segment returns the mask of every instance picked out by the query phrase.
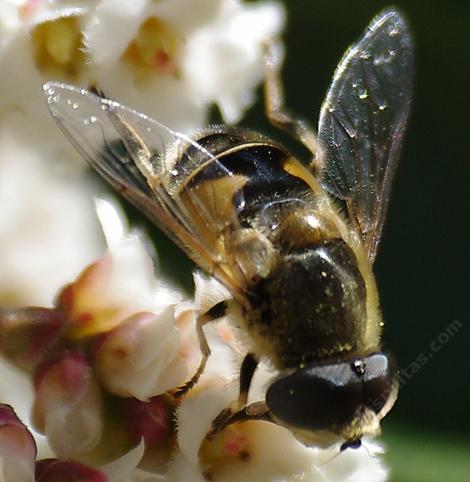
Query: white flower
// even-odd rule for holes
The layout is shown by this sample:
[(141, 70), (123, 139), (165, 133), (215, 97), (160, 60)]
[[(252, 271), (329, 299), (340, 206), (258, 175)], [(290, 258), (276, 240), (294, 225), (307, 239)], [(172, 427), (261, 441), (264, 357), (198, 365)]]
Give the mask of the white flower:
[(96, 69), (96, 79), (108, 96), (118, 97), (119, 101), (142, 111), (168, 125), (182, 131), (188, 131), (204, 125), (208, 106), (217, 102), (227, 122), (234, 122), (240, 119), (243, 112), (253, 101), (253, 91), (262, 78), (262, 42), (279, 34), (283, 21), (283, 12), (279, 3), (244, 4), (237, 0), (164, 0), (157, 2), (142, 0), (130, 3), (117, 0), (102, 0), (97, 7), (93, 21), (85, 31), (86, 44), (91, 57), (101, 69)]
[[(120, 212), (111, 202), (99, 199), (97, 205), (100, 220), (110, 247), (108, 253), (87, 268), (76, 281), (65, 288), (58, 297), (58, 307), (68, 319), (68, 337), (77, 340), (97, 335), (102, 336), (93, 347), (93, 364), (100, 381), (109, 392), (120, 397), (134, 397), (143, 401), (176, 388), (183, 383), (187, 374), (187, 362), (191, 360), (188, 348), (183, 345), (182, 339), (194, 338), (194, 311), (181, 304), (182, 296), (157, 279), (153, 260), (145, 247), (150, 245), (139, 232), (128, 232)], [(177, 302), (182, 306), (175, 309)]]
[(103, 242), (91, 199), (93, 188), (76, 169), (71, 169), (62, 162), (63, 148), (45, 143), (35, 124), (25, 114), (11, 110), (0, 117), (0, 202), (2, 209), (0, 220), (0, 303), (5, 307), (32, 305), (50, 306), (58, 289), (72, 279), (90, 262), (98, 255), (102, 248)]
[(285, 18), (280, 3), (266, 2), (246, 4), (238, 0), (162, 0), (137, 0), (130, 2), (124, 0), (23, 2), (7, 0), (6, 7), (0, 14), (0, 25), (4, 25), (0, 37), (0, 64), (5, 66), (0, 83), (0, 109), (10, 105), (20, 106), (38, 118), (46, 118), (40, 85), (49, 79), (62, 79), (86, 87), (95, 82), (108, 95), (181, 131), (194, 130), (204, 126), (208, 107), (217, 102), (226, 121), (235, 123), (254, 100), (253, 91), (262, 78), (262, 43), (279, 35)]
[(277, 37), (283, 25), (283, 13), (278, 3), (269, 2), (244, 5), (243, 9), (238, 2), (231, 1), (220, 4), (220, 13), (213, 23), (196, 30), (188, 40), (182, 67), (192, 95), (200, 101), (217, 103), (226, 123), (234, 123), (239, 121), (243, 113), (254, 101), (254, 90), (263, 78), (263, 42)]
[(83, 50), (83, 37), (80, 26), (95, 2), (89, 1), (27, 1), (5, 0), (6, 7), (0, 11), (0, 23), (4, 26), (0, 34), (0, 63), (3, 73), (0, 79), (0, 112), (7, 107), (21, 108), (37, 122), (41, 122), (40, 129), (46, 130), (51, 137), (48, 141), (61, 139), (53, 129), (53, 122), (47, 123), (47, 113), (41, 93), (41, 85), (51, 77), (78, 81), (82, 79), (86, 80), (86, 56)]
[[(108, 476), (110, 482), (129, 482), (134, 480), (138, 480), (134, 475), (138, 470), (136, 467), (140, 461), (144, 453), (145, 447), (142, 440), (140, 444), (121, 457), (99, 468)], [(148, 478), (148, 482), (155, 480)], [(147, 480), (147, 479), (143, 479), (144, 482)]]
[(72, 337), (80, 337), (104, 333), (119, 326), (127, 318), (141, 312), (158, 313), (179, 302), (182, 298), (178, 291), (170, 289), (163, 281), (157, 279), (154, 260), (147, 249), (150, 245), (143, 234), (135, 230), (129, 232), (117, 205), (99, 198), (96, 202), (99, 217), (106, 238), (109, 244), (109, 249), (103, 256), (87, 267), (73, 283), (63, 289), (57, 300), (58, 307), (69, 316), (69, 332)]

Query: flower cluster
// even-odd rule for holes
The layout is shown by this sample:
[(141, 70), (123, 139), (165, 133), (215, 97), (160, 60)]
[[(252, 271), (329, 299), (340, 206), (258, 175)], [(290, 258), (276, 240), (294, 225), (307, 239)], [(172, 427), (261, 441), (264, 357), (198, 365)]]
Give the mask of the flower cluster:
[[(0, 202), (3, 208), (0, 220), (0, 369), (0, 481), (130, 481), (295, 481), (384, 481), (388, 473), (377, 456), (381, 448), (375, 445), (338, 455), (339, 448), (304, 447), (288, 430), (264, 421), (235, 423), (209, 438), (213, 420), (237, 399), (237, 378), (244, 351), (227, 319), (205, 329), (212, 352), (206, 369), (195, 387), (179, 398), (175, 394), (196, 370), (202, 357), (194, 323), (198, 314), (231, 295), (215, 281), (195, 274), (195, 299), (190, 301), (163, 282), (143, 234), (128, 229), (115, 203), (103, 199), (103, 187), (89, 177), (78, 157), (50, 120), (42, 96), (42, 83), (53, 78), (86, 87), (97, 85), (105, 94), (149, 115), (179, 131), (192, 131), (205, 125), (210, 105), (217, 105), (224, 122), (237, 122), (254, 99), (254, 90), (262, 78), (262, 41), (278, 36), (283, 24), (284, 12), (278, 3), (266, 1), (244, 3), (240, 0), (4, 0), (0, 14), (0, 178)], [(250, 390), (250, 402), (262, 399), (266, 384), (274, 374), (261, 365)]]
[(279, 4), (266, 2), (243, 4), (238, 0), (137, 0), (130, 2), (115, 0), (57, 1), (35, 0), (7, 0), (5, 10), (0, 15), (0, 63), (7, 65), (0, 80), (2, 94), (0, 109), (10, 105), (22, 106), (39, 119), (45, 114), (39, 88), (47, 80), (60, 79), (85, 87), (95, 83), (109, 96), (146, 113), (171, 127), (185, 131), (200, 127), (205, 123), (208, 107), (214, 103), (218, 105), (226, 122), (236, 122), (254, 99), (254, 90), (262, 78), (262, 42), (279, 34), (283, 21), (283, 14)]
[[(60, 291), (52, 308), (33, 307), (1, 310), (0, 315), (0, 350), (11, 363), (28, 373), (33, 381), (32, 426), (36, 432), (44, 434), (54, 455), (62, 459), (102, 466), (117, 453), (121, 458), (143, 441), (146, 451), (156, 450), (155, 459), (162, 461), (175, 443), (174, 418), (175, 403), (170, 393), (187, 378), (188, 370), (198, 363), (199, 355), (194, 338), (194, 309), (182, 301), (179, 294), (156, 282), (152, 261), (138, 233), (128, 233), (119, 240), (103, 257), (86, 268), (75, 280)], [(67, 473), (68, 465), (54, 465), (54, 470), (42, 460), (36, 464), (36, 471)], [(30, 459), (36, 452), (35, 448), (24, 453), (26, 467), (33, 471), (35, 466)], [(129, 460), (133, 470), (144, 453), (143, 446), (139, 448), (140, 457)], [(109, 212), (110, 204), (101, 200), (99, 210)], [(57, 480), (45, 475), (40, 480)]]
[(89, 179), (83, 169), (83, 163), (49, 116), (42, 93), (42, 84), (49, 80), (60, 80), (84, 87), (97, 86), (108, 96), (145, 113), (178, 131), (193, 131), (206, 125), (209, 107), (216, 104), (226, 122), (236, 122), (254, 99), (254, 90), (262, 78), (262, 41), (278, 35), (283, 23), (283, 12), (279, 4), (266, 2), (244, 4), (239, 0), (137, 0), (129, 2), (118, 0), (3, 0), (0, 12), (0, 161), (0, 201), (3, 207), (0, 222), (0, 258), (2, 269), (0, 280), (0, 301), (3, 305), (50, 304), (55, 292), (102, 252), (104, 245), (94, 213), (92, 197), (100, 193), (102, 187)]

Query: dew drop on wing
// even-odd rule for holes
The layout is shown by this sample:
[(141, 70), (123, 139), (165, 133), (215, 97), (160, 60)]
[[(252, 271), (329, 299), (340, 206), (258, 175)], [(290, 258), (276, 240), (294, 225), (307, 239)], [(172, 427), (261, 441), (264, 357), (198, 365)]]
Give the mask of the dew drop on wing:
[(361, 90), (358, 94), (359, 99), (363, 100), (367, 99), (369, 95), (367, 89)]
[(375, 66), (381, 65), (384, 64), (388, 64), (392, 62), (395, 57), (396, 53), (394, 50), (389, 50), (376, 57), (375, 57), (373, 62)]

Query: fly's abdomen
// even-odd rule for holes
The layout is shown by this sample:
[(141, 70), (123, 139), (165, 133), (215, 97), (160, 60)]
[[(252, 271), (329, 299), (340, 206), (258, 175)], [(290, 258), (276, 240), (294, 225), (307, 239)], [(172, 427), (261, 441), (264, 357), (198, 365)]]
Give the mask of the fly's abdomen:
[(292, 250), (284, 256), (271, 276), (261, 283), (257, 295), (266, 300), (265, 307), (257, 324), (259, 333), (270, 340), (277, 359), (282, 361), (283, 367), (298, 367), (315, 360), (337, 357), (356, 351), (363, 337), (367, 319), (366, 306), (366, 288), (353, 251), (341, 238), (320, 241), (314, 246)]

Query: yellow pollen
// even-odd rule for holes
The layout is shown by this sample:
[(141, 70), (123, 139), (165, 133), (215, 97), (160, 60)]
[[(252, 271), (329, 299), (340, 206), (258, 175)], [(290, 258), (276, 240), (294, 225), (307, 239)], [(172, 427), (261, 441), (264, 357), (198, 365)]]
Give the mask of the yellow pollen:
[(67, 78), (72, 78), (76, 76), (84, 63), (83, 40), (77, 17), (72, 16), (70, 17), (63, 17), (39, 24), (32, 32), (32, 39), (36, 64), (40, 70), (49, 74)]
[(175, 59), (178, 48), (178, 39), (165, 22), (155, 17), (150, 17), (141, 25), (136, 37), (129, 45), (123, 57), (128, 62), (136, 69), (136, 73), (143, 74), (155, 73), (175, 75), (177, 73)]

